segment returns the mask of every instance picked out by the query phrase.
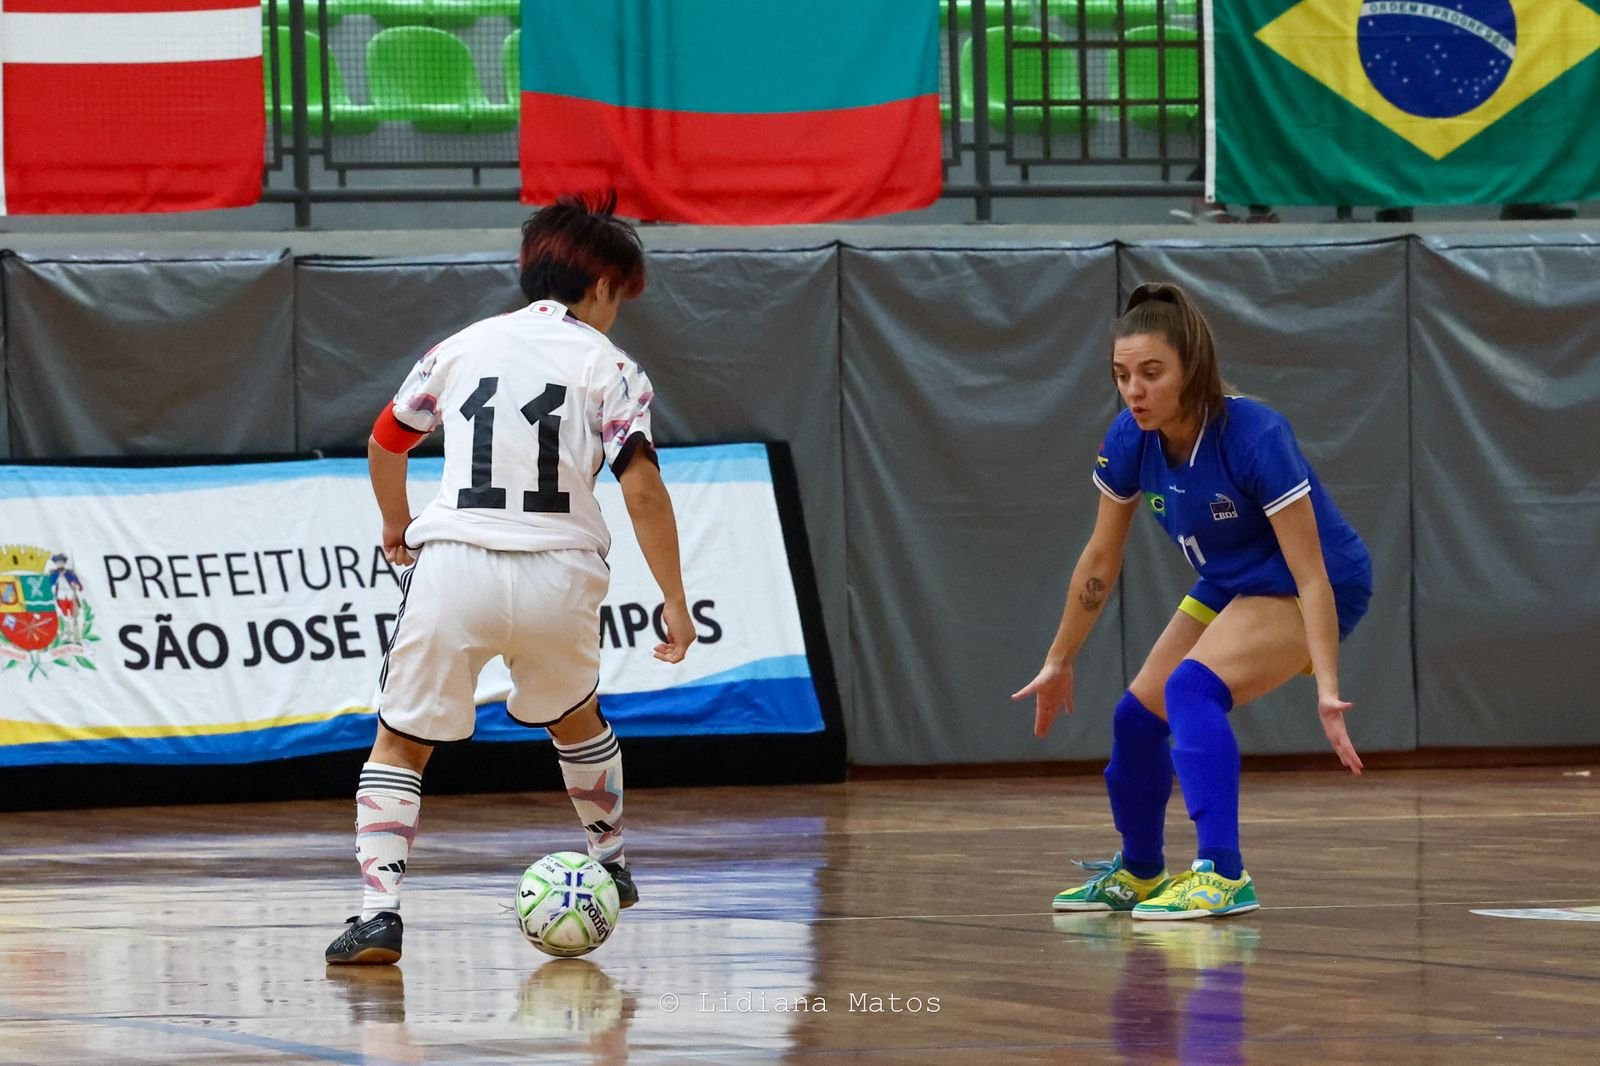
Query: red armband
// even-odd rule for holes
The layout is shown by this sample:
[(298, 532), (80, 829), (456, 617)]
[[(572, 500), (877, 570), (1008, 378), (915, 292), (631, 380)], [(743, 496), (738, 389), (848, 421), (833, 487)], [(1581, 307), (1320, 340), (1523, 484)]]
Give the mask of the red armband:
[(395, 416), (392, 406), (386, 406), (376, 419), (372, 431), (372, 438), (380, 447), (389, 452), (397, 454), (405, 454), (418, 445), (428, 436), (428, 432), (415, 430), (399, 421)]

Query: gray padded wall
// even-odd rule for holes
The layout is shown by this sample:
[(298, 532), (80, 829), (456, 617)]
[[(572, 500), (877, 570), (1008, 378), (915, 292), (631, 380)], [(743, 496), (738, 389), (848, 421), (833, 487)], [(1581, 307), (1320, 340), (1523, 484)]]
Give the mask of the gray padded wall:
[[(1087, 479), (1095, 447), (1117, 406), (1106, 372), (1108, 329), (1123, 294), (1140, 281), (1164, 276), (1192, 286), (1214, 322), (1232, 382), (1283, 409), (1335, 498), (1374, 550), (1377, 590), (1371, 613), (1344, 649), (1342, 683), (1357, 706), (1351, 729), (1362, 748), (1600, 743), (1600, 723), (1581, 698), (1600, 684), (1600, 429), (1600, 248), (1582, 234), (1332, 243), (1228, 236), (1114, 248), (1005, 235), (972, 248), (964, 231), (882, 238), (852, 227), (820, 247), (704, 248), (689, 230), (670, 230), (650, 256), (651, 289), (624, 313), (615, 336), (649, 371), (658, 388), (657, 430), (664, 441), (786, 439), (794, 450), (854, 762), (865, 764), (1099, 758), (1109, 749), (1109, 707), (1193, 577), (1150, 520), (1138, 519), (1122, 585), (1079, 661), (1079, 713), (1043, 744), (1030, 738), (1030, 711), (1005, 699), (1038, 667), (1098, 501)], [(518, 303), (509, 254), (355, 261), (264, 253), (221, 255), (5, 256), (0, 442), (15, 458), (268, 452), (356, 446), (414, 358), (455, 328)], [(1245, 751), (1325, 751), (1306, 680), (1237, 717)]]
[(1579, 237), (1573, 246), (1473, 247), (1482, 241), (1426, 240), (1413, 250), (1413, 330), (1417, 625), (1420, 743), (1435, 746), (1525, 746), (1600, 742), (1600, 717), (1594, 713), (1593, 694), (1600, 689), (1600, 340), (1600, 248)]
[[(1341, 694), (1356, 705), (1348, 724), (1358, 750), (1410, 750), (1417, 742), (1411, 651), (1411, 554), (1407, 350), (1406, 239), (1363, 244), (1197, 246), (1194, 242), (1130, 246), (1122, 253), (1122, 298), (1143, 281), (1176, 280), (1196, 298), (1216, 335), (1224, 378), (1229, 384), (1272, 405), (1289, 419), (1303, 450), (1341, 511), (1368, 544), (1374, 563), (1374, 594), (1368, 614), (1341, 649)], [(1140, 516), (1124, 574), (1130, 677), (1195, 579), (1195, 573), (1152, 519)], [(1301, 677), (1233, 716), (1242, 751), (1252, 753), (1326, 751), (1312, 679)]]
[(839, 280), (836, 248), (831, 246), (812, 249), (665, 251), (648, 256), (649, 284), (641, 299), (623, 309), (612, 337), (644, 367), (657, 391), (652, 418), (658, 438), (667, 443), (754, 440), (788, 441), (792, 449), (829, 640), (848, 726), (852, 713), (847, 685), (853, 649), (847, 635), (844, 553), (845, 532), (839, 417)]
[(7, 326), (6, 293), (3, 266), (0, 266), (0, 459), (9, 459), (12, 455), (9, 428), (9, 376), (7, 372)]
[(284, 452), (295, 448), (291, 353), (294, 266), (285, 252), (169, 259), (134, 255), (100, 258), (5, 256), (3, 263), (8, 306), (6, 343), (9, 416), (14, 458)]
[(464, 256), (393, 259), (306, 258), (297, 263), (295, 342), (296, 443), (300, 449), (363, 448), (376, 416), (399, 387), (414, 362), (439, 341), (475, 321), (522, 306), (514, 259), (509, 255), (468, 255)]
[(1060, 719), (1045, 742), (1032, 738), (1032, 707), (1007, 699), (1037, 671), (1059, 620), (1073, 563), (1093, 523), (1097, 500), (1089, 478), (1099, 431), (1115, 411), (1101, 356), (1106, 312), (1116, 297), (1115, 248), (1100, 246), (1005, 249), (844, 249), (842, 254), (845, 474), (855, 717), (847, 722), (850, 758), (857, 764), (901, 764), (1092, 758), (1110, 751), (1110, 705), (1123, 682), (1119, 606), (1113, 598), (1078, 659), (1076, 717)]

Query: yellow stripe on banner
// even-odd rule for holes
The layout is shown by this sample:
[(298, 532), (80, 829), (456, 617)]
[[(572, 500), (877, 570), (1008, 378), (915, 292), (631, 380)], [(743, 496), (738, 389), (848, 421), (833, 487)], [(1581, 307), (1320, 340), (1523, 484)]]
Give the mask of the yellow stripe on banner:
[(0, 719), (0, 746), (85, 740), (114, 739), (144, 739), (183, 736), (208, 736), (243, 733), (332, 720), (343, 716), (372, 713), (373, 707), (357, 706), (329, 712), (282, 716), (243, 722), (188, 725), (159, 725), (137, 726), (115, 725), (80, 727)]
[(1180, 603), (1179, 610), (1197, 620), (1203, 625), (1208, 625), (1216, 619), (1218, 612), (1212, 609), (1191, 596), (1186, 595)]

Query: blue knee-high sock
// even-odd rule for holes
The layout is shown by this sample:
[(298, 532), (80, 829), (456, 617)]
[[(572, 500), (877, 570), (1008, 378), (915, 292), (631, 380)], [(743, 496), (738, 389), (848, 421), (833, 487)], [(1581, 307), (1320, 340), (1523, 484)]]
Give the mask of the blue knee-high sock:
[(1168, 720), (1174, 739), (1173, 759), (1191, 819), (1196, 823), (1199, 858), (1212, 861), (1217, 873), (1234, 880), (1241, 876), (1242, 864), (1239, 849), (1238, 806), (1241, 756), (1227, 716), (1233, 705), (1232, 693), (1216, 674), (1201, 663), (1186, 659), (1171, 673), (1165, 689)]
[(1166, 807), (1171, 794), (1174, 770), (1167, 723), (1144, 707), (1130, 691), (1119, 700), (1113, 716), (1113, 744), (1111, 760), (1104, 773), (1114, 821), (1123, 841), (1122, 855), (1124, 867), (1137, 878), (1152, 878), (1164, 871), (1164, 822)]

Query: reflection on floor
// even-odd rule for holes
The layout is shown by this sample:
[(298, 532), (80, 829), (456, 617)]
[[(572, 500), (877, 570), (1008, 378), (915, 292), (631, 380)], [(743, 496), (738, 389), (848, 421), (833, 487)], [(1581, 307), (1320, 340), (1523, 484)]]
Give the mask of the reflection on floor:
[[(1595, 878), (1575, 843), (1600, 814), (1597, 786), (1556, 769), (1374, 774), (1359, 782), (1332, 774), (1246, 775), (1245, 846), (1264, 909), (1235, 919), (1136, 924), (1123, 915), (1052, 915), (1049, 897), (1072, 878), (1068, 858), (1103, 857), (1117, 847), (1098, 781), (1090, 778), (896, 781), (810, 788), (637, 791), (630, 795), (630, 851), (644, 897), (602, 949), (584, 959), (547, 960), (520, 939), (507, 909), (519, 870), (540, 853), (576, 846), (570, 810), (554, 795), (430, 798), (407, 881), (405, 957), (398, 967), (324, 968), (320, 952), (356, 903), (347, 803), (314, 803), (0, 815), (0, 1063), (512, 1062), (740, 1062), (1003, 1063), (1590, 1062), (1600, 1030)], [(1193, 839), (1177, 808), (1168, 830), (1177, 867)], [(1514, 921), (1473, 910), (1548, 910), (1566, 921)]]

